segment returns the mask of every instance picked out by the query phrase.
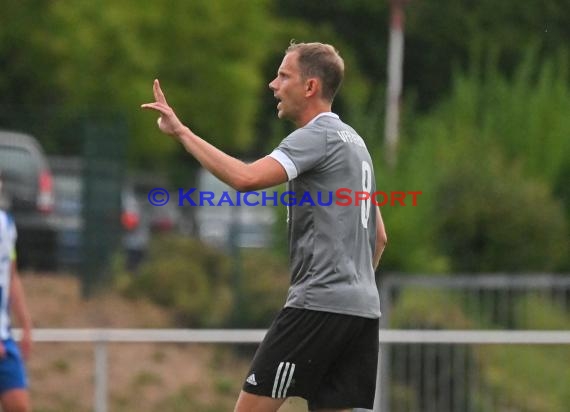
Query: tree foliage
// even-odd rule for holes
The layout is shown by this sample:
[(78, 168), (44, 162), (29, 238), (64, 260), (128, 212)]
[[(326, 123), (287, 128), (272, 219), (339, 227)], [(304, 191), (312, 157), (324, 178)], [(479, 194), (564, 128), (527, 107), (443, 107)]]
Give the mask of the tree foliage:
[(53, 55), (44, 46), (46, 33), (50, 27), (48, 15), (49, 2), (27, 0), (19, 2), (2, 2), (2, 23), (0, 27), (0, 87), (0, 103), (4, 108), (8, 105), (18, 105), (39, 102), (46, 103), (55, 97), (55, 85), (53, 71), (56, 62)]
[(484, 72), (473, 68), (470, 74), (458, 74), (454, 79), (451, 94), (430, 113), (416, 119), (412, 130), (406, 135), (401, 154), (402, 161), (396, 171), (386, 171), (378, 164), (379, 186), (391, 190), (422, 190), (417, 207), (385, 210), (386, 225), (394, 231), (391, 244), (396, 240), (403, 250), (387, 251), (385, 263), (394, 268), (417, 271), (419, 267), (432, 271), (497, 271), (504, 270), (526, 272), (546, 270), (559, 271), (568, 269), (569, 234), (567, 218), (563, 212), (569, 210), (568, 199), (559, 190), (559, 183), (567, 177), (570, 154), (568, 112), (570, 108), (570, 90), (564, 80), (565, 68), (556, 59), (539, 61), (529, 57), (516, 68), (510, 78), (500, 74), (491, 62)]
[(451, 257), (453, 271), (459, 272), (490, 272), (501, 271), (525, 273), (561, 270), (569, 245), (569, 235), (561, 203), (553, 198), (546, 184), (536, 179), (525, 178), (518, 167), (509, 165), (492, 147), (472, 144), (463, 153), (458, 152), (449, 160), (442, 178), (437, 186), (435, 209), (436, 240), (443, 253)]
[(76, 114), (110, 110), (120, 112), (129, 121), (131, 129), (131, 157), (141, 164), (167, 157), (175, 146), (156, 132), (154, 118), (139, 109), (140, 104), (152, 100), (152, 80), (157, 77), (161, 79), (169, 98), (181, 117), (198, 132), (214, 138), (216, 144), (227, 150), (241, 150), (252, 141), (259, 94), (264, 84), (261, 74), (261, 67), (272, 44), (274, 27), (267, 0), (244, 1), (236, 8), (231, 1), (212, 1), (175, 2), (166, 7), (157, 3), (140, 4), (134, 1), (117, 2), (105, 0), (97, 2), (75, 2), (72, 7), (63, 2), (10, 2), (11, 23), (0, 30), (0, 61), (4, 62), (7, 74), (0, 82), (4, 104), (25, 103), (41, 107), (46, 104), (72, 108)]
[[(541, 44), (541, 55), (548, 55), (558, 51), (561, 45), (567, 46), (570, 35), (570, 3), (564, 0), (527, 0), (522, 8), (520, 2), (487, 0), (442, 0), (438, 1), (410, 0), (405, 2), (405, 46), (404, 69), (405, 91), (416, 96), (416, 101), (423, 110), (430, 108), (450, 90), (451, 75), (455, 67), (467, 68), (474, 55), (480, 55), (492, 48), (499, 53), (501, 71), (507, 72), (513, 69), (530, 44)], [(279, 11), (288, 18), (295, 18), (309, 22), (314, 26), (326, 26), (336, 32), (342, 40), (353, 49), (361, 69), (374, 85), (382, 85), (386, 76), (386, 62), (390, 15), (390, 2), (369, 0), (330, 0), (324, 8), (321, 3), (298, 0), (278, 0)]]
[[(567, 85), (570, 73), (570, 3), (565, 0), (528, 0), (522, 8), (518, 1), (409, 0), (406, 6), (402, 148), (399, 168), (392, 172), (382, 166), (383, 114), (390, 3), (371, 0), (331, 0), (326, 3), (295, 0), (208, 1), (172, 2), (168, 5), (132, 1), (62, 2), (24, 0), (3, 3), (3, 17), (0, 27), (0, 127), (43, 127), (48, 140), (42, 142), (50, 152), (77, 154), (81, 147), (79, 139), (83, 115), (109, 111), (127, 120), (130, 132), (129, 153), (131, 165), (148, 170), (175, 168), (180, 181), (187, 175), (180, 165), (191, 161), (184, 151), (156, 130), (155, 115), (141, 111), (139, 105), (152, 99), (152, 79), (159, 77), (169, 100), (184, 121), (213, 144), (234, 154), (257, 156), (272, 149), (289, 130), (288, 124), (275, 120), (275, 101), (267, 88), (289, 41), (325, 41), (335, 44), (347, 62), (346, 82), (333, 108), (360, 131), (377, 158), (378, 187), (387, 190), (423, 190), (418, 207), (386, 210), (391, 245), (406, 245), (398, 252), (387, 249), (385, 264), (399, 270), (447, 271), (458, 265), (432, 240), (444, 233), (434, 223), (436, 196), (442, 184), (458, 183), (443, 175), (442, 158), (452, 159), (477, 141), (498, 151), (501, 165), (495, 171), (508, 177), (511, 170), (532, 181), (534, 195), (542, 191), (546, 202), (562, 200), (566, 210), (566, 222), (570, 217), (570, 158), (568, 144), (570, 99)], [(467, 147), (453, 147), (455, 140)], [(483, 165), (491, 161), (481, 156)]]
[(449, 90), (451, 75), (456, 67), (467, 68), (474, 56), (483, 55), (489, 50), (495, 50), (499, 56), (500, 70), (505, 73), (511, 72), (517, 65), (529, 46), (533, 44), (541, 44), (541, 54), (546, 55), (557, 52), (561, 44), (566, 44), (570, 38), (570, 26), (567, 19), (570, 14), (570, 3), (563, 0), (527, 0), (522, 8), (518, 2), (508, 1), (481, 0), (476, 2), (467, 0), (444, 0), (436, 2), (421, 0), (412, 0), (407, 8), (405, 74), (407, 88), (418, 91), (418, 101), (424, 109), (429, 107)]
[(242, 259), (237, 263), (222, 251), (207, 246), (196, 240), (172, 236), (155, 238), (151, 243), (149, 257), (141, 266), (139, 275), (134, 278), (127, 274), (117, 275), (117, 285), (126, 295), (134, 297), (145, 296), (159, 304), (175, 310), (182, 325), (188, 327), (217, 327), (228, 326), (251, 327), (265, 327), (283, 305), (289, 279), (285, 264), (282, 260), (263, 250), (246, 249), (242, 250)]

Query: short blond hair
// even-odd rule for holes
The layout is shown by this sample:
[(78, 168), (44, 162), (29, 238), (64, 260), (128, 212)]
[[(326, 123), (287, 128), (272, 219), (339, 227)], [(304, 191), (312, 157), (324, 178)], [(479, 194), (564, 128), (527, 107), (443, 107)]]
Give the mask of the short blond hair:
[(305, 79), (311, 77), (316, 77), (320, 79), (322, 83), (322, 97), (332, 102), (340, 88), (344, 78), (344, 62), (335, 48), (331, 45), (317, 42), (307, 43), (296, 43), (292, 40), (285, 53), (297, 52), (298, 56), (298, 60), (301, 76)]

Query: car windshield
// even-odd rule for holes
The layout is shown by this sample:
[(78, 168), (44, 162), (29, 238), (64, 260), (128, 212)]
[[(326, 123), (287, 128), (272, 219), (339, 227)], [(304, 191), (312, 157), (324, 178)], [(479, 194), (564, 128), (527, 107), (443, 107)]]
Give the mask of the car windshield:
[(0, 170), (1, 170), (5, 180), (9, 180), (28, 181), (28, 179), (32, 180), (35, 178), (36, 172), (32, 166), (34, 164), (31, 153), (20, 148), (0, 145)]

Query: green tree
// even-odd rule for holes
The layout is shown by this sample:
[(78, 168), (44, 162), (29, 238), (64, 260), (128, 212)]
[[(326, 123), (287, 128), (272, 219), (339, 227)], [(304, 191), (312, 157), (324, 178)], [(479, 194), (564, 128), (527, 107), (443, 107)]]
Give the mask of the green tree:
[(44, 36), (49, 27), (49, 2), (25, 0), (27, 1), (12, 2), (8, 1), (2, 2), (2, 22), (0, 30), (0, 103), (4, 108), (8, 105), (26, 105), (38, 102), (44, 103), (52, 100), (56, 95), (54, 76), (53, 77), (55, 60), (48, 50), (44, 48)]
[(168, 165), (176, 146), (156, 132), (155, 118), (139, 110), (140, 104), (152, 99), (152, 82), (155, 77), (160, 78), (173, 105), (178, 109), (180, 116), (196, 130), (226, 150), (235, 151), (242, 150), (251, 144), (260, 91), (266, 85), (260, 70), (272, 41), (275, 28), (267, 0), (242, 1), (238, 7), (229, 0), (213, 2), (205, 0), (172, 3), (168, 7), (155, 3), (141, 3), (127, 0), (120, 2), (103, 0), (98, 2), (75, 2), (72, 6), (59, 2), (9, 2), (9, 23), (0, 27), (0, 60), (7, 76), (0, 80), (3, 104), (25, 103), (41, 108), (46, 105), (63, 107), (68, 118), (79, 118), (86, 113), (106, 112), (119, 113), (129, 122), (131, 132), (130, 151), (133, 162), (148, 167), (152, 164)]
[(569, 131), (570, 125), (567, 120), (569, 91), (565, 81), (565, 66), (555, 59), (537, 60), (531, 53), (510, 78), (499, 73), (492, 61), (484, 71), (474, 69), (468, 74), (459, 74), (454, 78), (451, 96), (429, 114), (416, 119), (402, 148), (402, 161), (396, 171), (386, 173), (379, 167), (380, 186), (395, 190), (423, 190), (418, 208), (388, 209), (385, 213), (388, 227), (394, 233), (399, 244), (405, 245), (403, 252), (386, 252), (387, 262), (399, 268), (409, 268), (423, 254), (427, 268), (447, 255), (448, 270), (477, 271), (509, 270), (513, 271), (564, 270), (568, 264), (568, 221), (563, 208), (569, 207), (560, 183), (567, 174), (570, 161)]
[[(466, 68), (473, 57), (489, 49), (499, 50), (502, 73), (511, 71), (524, 54), (529, 44), (541, 43), (541, 52), (546, 56), (558, 51), (561, 45), (566, 48), (570, 38), (570, 3), (564, 0), (527, 0), (523, 8), (516, 0), (497, 1), (493, 0), (442, 0), (438, 1), (408, 0), (405, 9), (405, 39), (404, 76), (406, 94), (416, 95), (415, 103), (423, 110), (428, 109), (441, 100), (450, 89), (450, 80), (454, 67)], [(375, 87), (381, 87), (386, 77), (386, 63), (390, 10), (389, 1), (361, 0), (329, 0), (324, 8), (322, 2), (309, 2), (301, 0), (278, 0), (278, 11), (289, 19), (300, 19), (314, 26), (324, 26), (338, 33), (338, 37), (353, 49), (362, 71)]]
[(232, 7), (230, 2), (214, 2), (203, 0), (191, 2), (175, 2), (166, 7), (151, 2), (143, 7), (135, 1), (94, 3), (86, 2), (72, 9), (56, 2), (53, 12), (60, 28), (59, 36), (51, 41), (56, 53), (69, 63), (60, 67), (60, 84), (70, 102), (102, 106), (109, 105), (118, 107), (126, 113), (131, 123), (133, 139), (132, 154), (143, 163), (172, 150), (173, 146), (168, 140), (156, 133), (153, 116), (143, 115), (138, 108), (141, 103), (152, 99), (152, 81), (156, 76), (160, 78), (171, 102), (177, 109), (180, 116), (198, 132), (210, 137), (214, 143), (228, 150), (238, 150), (248, 144), (251, 138), (258, 94), (261, 87), (260, 69), (267, 43), (272, 39), (271, 19), (267, 12), (267, 0), (244, 2), (238, 7)]
[(500, 71), (504, 73), (511, 73), (526, 52), (528, 45), (539, 43), (541, 47), (541, 53), (546, 56), (557, 52), (561, 45), (567, 45), (570, 38), (570, 3), (563, 0), (527, 0), (522, 8), (519, 2), (506, 0), (499, 2), (492, 0), (469, 1), (445, 0), (435, 2), (412, 0), (407, 8), (405, 74), (407, 88), (418, 91), (418, 101), (422, 108), (427, 108), (442, 97), (449, 89), (451, 75), (455, 67), (467, 68), (473, 56), (484, 54), (487, 49), (495, 50), (499, 53)]
[(568, 241), (569, 235), (561, 203), (553, 198), (547, 185), (542, 181), (525, 178), (518, 167), (509, 165), (493, 147), (470, 144), (464, 152), (459, 151), (449, 160), (436, 191), (435, 218), (437, 241), (443, 252), (449, 256), (454, 270), (460, 272), (493, 272), (497, 271), (522, 272), (556, 271), (562, 268), (569, 245)]

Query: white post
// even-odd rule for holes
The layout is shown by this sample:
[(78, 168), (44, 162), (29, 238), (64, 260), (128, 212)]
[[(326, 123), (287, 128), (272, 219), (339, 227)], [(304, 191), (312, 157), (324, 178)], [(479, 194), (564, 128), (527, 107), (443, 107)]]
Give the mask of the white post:
[[(373, 412), (390, 412), (390, 389), (391, 385), (390, 368), (390, 352), (391, 348), (389, 343), (380, 341), (377, 373), (377, 379), (374, 408)], [(379, 286), (380, 292), (380, 298), (382, 315), (380, 319), (380, 325), (379, 338), (383, 338), (383, 334), (389, 328), (392, 305), (393, 283), (390, 278), (381, 281)]]
[(95, 363), (95, 370), (94, 383), (95, 387), (94, 400), (94, 412), (107, 412), (107, 350), (106, 343), (102, 341), (95, 342), (95, 355), (94, 359)]
[(391, 0), (390, 35), (389, 34), (388, 65), (387, 106), (386, 110), (385, 129), (386, 160), (390, 168), (395, 167), (397, 160), (397, 150), (399, 135), (400, 99), (402, 91), (403, 77), (402, 73), (404, 50), (404, 15), (403, 4), (405, 0)]

